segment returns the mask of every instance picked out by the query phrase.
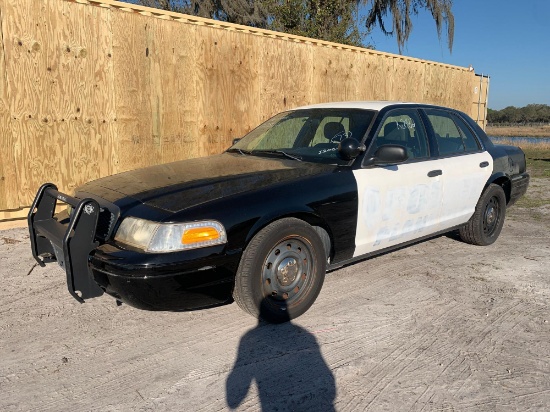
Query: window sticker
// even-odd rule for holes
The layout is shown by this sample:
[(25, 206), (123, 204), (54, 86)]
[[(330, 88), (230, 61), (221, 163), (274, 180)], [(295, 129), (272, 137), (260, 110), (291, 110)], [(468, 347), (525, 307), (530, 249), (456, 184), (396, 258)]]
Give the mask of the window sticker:
[(397, 128), (403, 130), (407, 129), (414, 130), (416, 126), (414, 121), (411, 118), (407, 118), (399, 121), (396, 121)]
[(342, 141), (343, 139), (352, 137), (352, 133), (351, 131), (347, 132), (343, 131), (335, 135), (330, 139), (330, 143), (338, 143)]

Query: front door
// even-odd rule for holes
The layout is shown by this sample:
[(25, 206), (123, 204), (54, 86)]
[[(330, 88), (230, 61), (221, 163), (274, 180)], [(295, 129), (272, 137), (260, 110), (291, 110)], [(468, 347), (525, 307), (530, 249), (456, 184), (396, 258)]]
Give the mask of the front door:
[(437, 232), (440, 228), (440, 221), (443, 193), (443, 185), (441, 173), (442, 164), (440, 159), (430, 159), (429, 146), (425, 129), (416, 109), (398, 109), (388, 112), (368, 152), (373, 154), (377, 148), (385, 144), (398, 144), (406, 147), (409, 158), (405, 163), (392, 166), (366, 168), (354, 171), (358, 189), (359, 204), (354, 257), (386, 248)]

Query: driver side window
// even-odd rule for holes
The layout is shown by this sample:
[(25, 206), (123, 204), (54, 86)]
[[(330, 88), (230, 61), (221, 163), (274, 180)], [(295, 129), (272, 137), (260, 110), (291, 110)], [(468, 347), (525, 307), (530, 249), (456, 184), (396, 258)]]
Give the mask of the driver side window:
[(390, 112), (385, 119), (373, 143), (373, 153), (379, 146), (390, 144), (403, 146), (407, 151), (409, 160), (412, 159), (429, 157), (429, 153), (426, 134), (421, 120), (416, 110), (406, 109), (398, 109)]

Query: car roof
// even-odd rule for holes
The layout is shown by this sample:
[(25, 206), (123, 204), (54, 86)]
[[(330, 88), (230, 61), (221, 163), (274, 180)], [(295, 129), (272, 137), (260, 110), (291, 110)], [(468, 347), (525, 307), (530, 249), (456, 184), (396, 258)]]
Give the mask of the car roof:
[(335, 108), (358, 109), (363, 109), (374, 110), (379, 111), (386, 107), (396, 105), (419, 104), (412, 102), (390, 101), (349, 101), (345, 102), (332, 102), (316, 104), (298, 107), (291, 110), (309, 109), (318, 108)]

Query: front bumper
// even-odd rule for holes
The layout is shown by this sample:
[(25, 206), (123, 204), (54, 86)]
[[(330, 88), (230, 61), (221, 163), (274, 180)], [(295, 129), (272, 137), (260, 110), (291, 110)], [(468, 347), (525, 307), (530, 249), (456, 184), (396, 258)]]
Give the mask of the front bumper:
[[(200, 249), (172, 254), (152, 255), (126, 250), (112, 244), (106, 244), (99, 247), (91, 257), (89, 265), (92, 278), (106, 293), (131, 306), (146, 310), (180, 311), (191, 310), (231, 303), (235, 275), (241, 255), (240, 251), (232, 253), (223, 253), (223, 247)], [(188, 255), (183, 259), (184, 254)]]
[[(100, 296), (105, 292), (119, 300), (137, 308), (149, 310), (192, 310), (231, 302), (235, 275), (242, 252), (238, 250), (227, 252), (226, 245), (222, 245), (173, 253), (150, 254), (124, 248), (108, 240), (119, 212), (113, 213), (109, 230), (104, 231), (100, 218), (106, 209), (102, 207), (103, 199), (73, 197), (59, 192), (54, 184), (45, 184), (39, 190), (29, 213), (28, 220), (32, 252), (34, 257), (41, 266), (56, 260), (66, 273), (68, 290), (73, 297), (82, 303), (87, 299)], [(54, 214), (58, 200), (73, 206), (73, 212), (64, 219)]]

